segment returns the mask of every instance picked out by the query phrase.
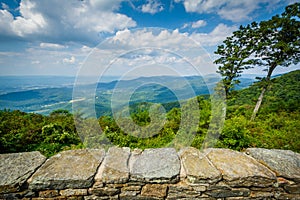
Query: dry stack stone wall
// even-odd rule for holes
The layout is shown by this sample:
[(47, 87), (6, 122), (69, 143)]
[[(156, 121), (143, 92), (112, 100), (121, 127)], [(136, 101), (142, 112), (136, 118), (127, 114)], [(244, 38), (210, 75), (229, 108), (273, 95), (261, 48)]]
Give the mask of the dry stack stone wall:
[(46, 199), (79, 199), (92, 200), (97, 199), (101, 200), (108, 199), (148, 200), (179, 199), (199, 199), (208, 200), (212, 199), (227, 200), (252, 199), (300, 199), (300, 154), (284, 150), (271, 150), (255, 148), (247, 149), (245, 153), (226, 149), (206, 149), (202, 151), (192, 148), (185, 148), (178, 152), (171, 148), (136, 150), (131, 151), (127, 148), (112, 147), (106, 152), (102, 149), (91, 149), (73, 150), (62, 152), (48, 159), (38, 152), (33, 152), (10, 154), (0, 154), (0, 199), (31, 199), (35, 200)]

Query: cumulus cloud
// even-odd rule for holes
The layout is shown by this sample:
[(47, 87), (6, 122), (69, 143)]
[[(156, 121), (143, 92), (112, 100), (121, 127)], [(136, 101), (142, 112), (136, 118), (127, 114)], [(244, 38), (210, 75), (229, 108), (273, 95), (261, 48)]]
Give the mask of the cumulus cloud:
[(88, 53), (92, 51), (92, 48), (89, 47), (85, 45), (84, 45), (80, 48), (81, 52), (86, 53)]
[(147, 46), (149, 47), (154, 46), (162, 48), (178, 50), (176, 49), (184, 49), (194, 45), (193, 41), (191, 40), (187, 40), (187, 33), (180, 33), (178, 29), (173, 30), (171, 31), (163, 29), (143, 29), (135, 31), (131, 31), (127, 29), (128, 30), (118, 31), (116, 34), (109, 42), (115, 46), (116, 46), (116, 48), (119, 46), (125, 47), (127, 46), (134, 47), (138, 48), (142, 46)]
[(237, 30), (237, 27), (235, 26), (228, 26), (222, 23), (218, 25), (209, 33), (192, 33), (190, 37), (204, 46), (212, 46), (217, 45), (219, 44), (229, 36), (231, 35), (233, 31)]
[(105, 11), (109, 11), (107, 10), (111, 11), (118, 10), (120, 7), (120, 3), (124, 0), (112, 0), (114, 1), (110, 0), (90, 0), (90, 5), (91, 3), (92, 7), (96, 8), (98, 10)]
[(27, 0), (20, 2), (20, 6), (19, 9), (21, 16), (18, 16), (14, 18), (12, 14), (6, 10), (4, 10), (6, 16), (1, 16), (0, 21), (4, 20), (5, 18), (10, 25), (4, 29), (11, 29), (8, 31), (18, 36), (23, 37), (26, 35), (31, 34), (40, 33), (44, 30), (45, 30), (47, 25), (46, 21), (44, 17), (41, 13), (36, 10), (35, 11), (36, 4), (35, 2)]
[(25, 39), (37, 38), (50, 41), (64, 41), (62, 42), (74, 41), (93, 42), (97, 41), (99, 32), (108, 32), (110, 33), (127, 28), (136, 26), (136, 22), (131, 18), (123, 14), (115, 12), (120, 6), (121, 0), (112, 1), (108, 0), (67, 1), (55, 0), (50, 1), (30, 0), (21, 0), (19, 8), (20, 16), (14, 17), (7, 9), (0, 9), (0, 36), (13, 36)]
[(42, 48), (46, 48), (59, 49), (65, 48), (65, 46), (63, 45), (51, 43), (40, 43), (40, 47)]
[(192, 23), (192, 28), (197, 28), (202, 27), (207, 25), (207, 22), (204, 20), (199, 20), (197, 21)]
[(204, 20), (199, 20), (197, 21), (185, 23), (183, 25), (180, 29), (183, 29), (190, 28), (194, 29), (206, 26), (207, 24), (208, 23)]
[(40, 64), (40, 61), (39, 60), (35, 60), (30, 63), (32, 64)]
[(142, 4), (141, 10), (142, 12), (147, 13), (153, 14), (163, 11), (164, 8), (162, 4), (156, 0), (147, 0), (147, 3), (143, 5)]
[[(87, 66), (91, 68), (81, 71), (87, 75), (97, 74), (100, 70), (104, 72), (108, 75), (121, 75), (136, 69), (134, 67), (144, 67), (151, 70), (152, 68), (152, 74), (157, 73), (161, 75), (167, 75), (164, 70), (160, 71), (159, 70), (153, 71), (153, 66), (167, 67), (177, 72), (182, 75), (193, 75), (201, 73), (211, 73), (216, 71), (208, 54), (198, 43), (193, 40), (192, 36), (187, 33), (180, 33), (179, 30), (171, 30), (146, 28), (144, 29), (118, 31), (115, 36), (107, 40), (95, 49), (89, 57), (84, 66)], [(144, 76), (148, 76), (147, 71), (146, 69)], [(101, 69), (107, 66), (109, 67), (106, 69)]]
[(1, 5), (2, 9), (7, 10), (9, 10), (9, 6), (6, 4), (2, 2)]
[[(251, 20), (251, 14), (263, 4), (271, 8), (284, 2), (284, 0), (250, 0), (252, 1), (246, 0), (191, 0), (176, 0), (177, 3), (182, 2), (187, 12), (208, 13), (217, 13), (221, 17), (225, 19), (230, 20), (234, 22), (240, 22), (246, 20)], [(295, 0), (290, 0), (291, 3)]]
[(71, 58), (65, 58), (63, 59), (63, 63), (70, 64), (74, 64), (76, 60), (74, 56), (69, 57)]
[(13, 30), (12, 32), (11, 21), (13, 21), (13, 17), (10, 12), (9, 12), (6, 10), (0, 10), (0, 22), (1, 20), (0, 27), (0, 34), (3, 35), (8, 35), (12, 34)]

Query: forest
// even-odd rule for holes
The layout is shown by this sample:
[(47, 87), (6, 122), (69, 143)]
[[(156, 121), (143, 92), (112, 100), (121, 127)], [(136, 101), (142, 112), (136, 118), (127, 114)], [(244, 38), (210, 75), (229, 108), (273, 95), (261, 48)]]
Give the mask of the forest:
[[(293, 64), (299, 64), (300, 52), (299, 48), (300, 42), (300, 3), (296, 3), (286, 7), (284, 12), (280, 15), (273, 16), (271, 19), (242, 26), (219, 45), (215, 53), (219, 58), (213, 62), (218, 65), (218, 72), (222, 77), (222, 81), (215, 87), (215, 93), (224, 92), (226, 96), (226, 117), (224, 126), (220, 132), (214, 147), (230, 148), (241, 151), (246, 148), (253, 147), (284, 149), (289, 149), (300, 153), (300, 84), (300, 70), (290, 72), (274, 78), (272, 73), (279, 67), (288, 67)], [(98, 135), (90, 131), (92, 119), (82, 117), (79, 113), (71, 113), (66, 110), (56, 110), (47, 115), (22, 112), (18, 110), (0, 110), (0, 153), (31, 151), (38, 150), (48, 157), (62, 150), (91, 147), (101, 141), (106, 140), (117, 146), (143, 149), (170, 146), (175, 137), (181, 134), (183, 124), (187, 124), (191, 117), (198, 117), (197, 126), (192, 133), (193, 138), (190, 145), (200, 149), (207, 134), (212, 120), (212, 99), (207, 95), (199, 96), (183, 101), (180, 108), (176, 102), (164, 103), (167, 111), (164, 125), (154, 135), (150, 132), (159, 125), (160, 119), (155, 123), (151, 122), (150, 113), (153, 103), (142, 102), (131, 104), (129, 110), (130, 116), (117, 119), (118, 123), (126, 127), (126, 133), (121, 129), (112, 115), (101, 116), (97, 121), (104, 134)], [(266, 76), (260, 79), (249, 87), (241, 90), (236, 90), (241, 74), (251, 68), (257, 68), (266, 72)], [(130, 118), (143, 129), (143, 133), (130, 132), (132, 127), (127, 127)], [(195, 103), (199, 105), (199, 110), (193, 110), (189, 113), (183, 112), (184, 108), (192, 107)], [(82, 125), (86, 132), (78, 134), (75, 123)]]
[[(283, 149), (289, 149), (300, 153), (300, 74), (300, 69), (272, 79), (271, 80), (271, 85), (266, 93), (263, 103), (255, 120), (250, 120), (253, 109), (261, 88), (261, 82), (257, 82), (248, 88), (237, 91), (228, 99), (225, 125), (215, 146), (218, 147), (240, 150), (250, 147), (257, 147)], [(87, 146), (77, 134), (73, 115), (65, 110), (57, 110), (46, 116), (32, 113), (27, 113), (16, 110), (2, 110), (0, 113), (0, 153), (32, 151), (37, 150), (48, 156), (53, 155), (63, 150), (81, 148), (83, 148)], [(111, 116), (103, 116), (98, 119), (98, 123), (102, 128), (104, 134), (114, 145), (123, 146), (127, 146), (131, 148), (155, 148), (167, 146), (174, 138), (180, 126), (181, 114), (181, 110), (177, 105), (168, 111), (166, 115), (166, 122), (158, 134), (148, 138), (135, 137), (122, 131)], [(211, 104), (210, 99), (206, 96), (197, 96), (196, 98), (200, 108), (199, 116), (200, 120), (193, 140), (191, 146), (200, 148), (207, 132), (211, 117)], [(141, 126), (145, 126), (150, 123), (149, 112), (150, 103), (140, 103), (131, 106), (131, 119)], [(195, 102), (191, 99), (186, 101), (185, 106), (189, 106), (189, 102)], [(81, 118), (80, 120), (90, 120)], [(127, 119), (123, 119), (125, 124)], [(94, 138), (95, 142), (98, 140)]]

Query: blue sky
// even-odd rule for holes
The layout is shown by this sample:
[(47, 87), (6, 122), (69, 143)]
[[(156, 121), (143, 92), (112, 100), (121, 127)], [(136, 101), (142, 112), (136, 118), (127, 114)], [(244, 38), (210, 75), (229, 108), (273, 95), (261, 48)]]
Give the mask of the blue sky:
[[(169, 69), (174, 68), (179, 75), (191, 75), (215, 73), (216, 67), (211, 63), (217, 57), (213, 53), (223, 40), (241, 25), (245, 25), (252, 22), (270, 19), (273, 15), (282, 13), (287, 5), (296, 2), (295, 0), (49, 0), (45, 1), (35, 0), (1, 0), (0, 11), (0, 75), (48, 75), (73, 76), (85, 70), (87, 75), (99, 74), (99, 70), (110, 75), (122, 75), (136, 70), (136, 74), (146, 71), (153, 75), (160, 75), (171, 74)], [(299, 65), (288, 68), (279, 68), (274, 73), (279, 73), (300, 68)], [(260, 67), (246, 73), (262, 73)], [(111, 66), (107, 67), (114, 58), (118, 58)], [(191, 65), (196, 66), (197, 70), (188, 69)]]

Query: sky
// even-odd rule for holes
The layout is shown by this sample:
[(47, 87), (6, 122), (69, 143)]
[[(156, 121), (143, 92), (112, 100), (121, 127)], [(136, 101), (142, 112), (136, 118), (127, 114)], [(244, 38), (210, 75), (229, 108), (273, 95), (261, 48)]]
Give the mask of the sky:
[[(44, 75), (67, 76), (90, 75), (99, 76), (103, 75), (116, 76), (159, 75), (198, 75), (215, 73), (217, 68), (212, 62), (218, 57), (213, 53), (226, 37), (231, 35), (241, 25), (246, 25), (254, 21), (268, 20), (276, 14), (281, 14), (286, 6), (297, 1), (295, 0), (44, 0), (0, 0), (0, 75)], [(282, 73), (291, 70), (300, 69), (299, 65), (286, 68), (278, 67), (274, 73)], [(263, 73), (260, 68), (256, 68), (246, 73)]]

